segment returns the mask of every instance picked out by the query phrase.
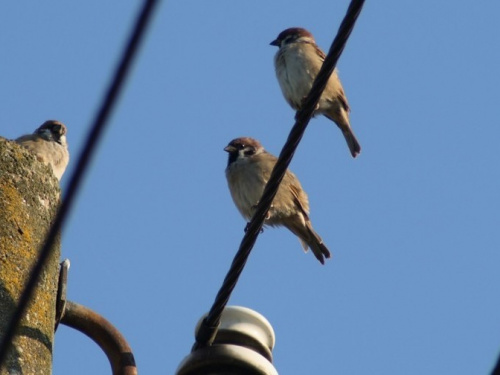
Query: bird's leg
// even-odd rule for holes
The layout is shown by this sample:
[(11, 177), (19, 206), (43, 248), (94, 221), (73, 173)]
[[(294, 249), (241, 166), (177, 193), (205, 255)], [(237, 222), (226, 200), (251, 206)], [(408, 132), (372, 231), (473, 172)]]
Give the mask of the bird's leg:
[[(250, 222), (248, 222), (245, 227), (244, 232), (245, 230), (245, 234), (248, 230), (250, 225)], [(264, 231), (263, 227), (262, 227), (259, 232), (260, 233), (262, 234)]]
[[(301, 108), (302, 108), (306, 101), (307, 97), (305, 96), (304, 96), (301, 101)], [(319, 100), (314, 110), (316, 113), (317, 109), (318, 111), (320, 106), (319, 104)]]
[[(271, 216), (270, 210), (273, 208), (273, 204), (271, 204), (270, 208), (267, 213), (265, 219), (265, 220), (269, 220)], [(252, 209), (255, 210), (256, 210), (256, 209), (258, 205), (258, 202), (257, 204), (252, 206)]]
[[(269, 220), (269, 219), (271, 215), (269, 210), (266, 215), (265, 220)], [(247, 232), (250, 224), (250, 222), (248, 222), (245, 228), (245, 232)], [(252, 206), (252, 209), (255, 210), (257, 208), (258, 204), (257, 202), (257, 204)], [(264, 231), (263, 227), (262, 227), (259, 232), (261, 233), (265, 232)], [(274, 206), (272, 204), (270, 209)]]

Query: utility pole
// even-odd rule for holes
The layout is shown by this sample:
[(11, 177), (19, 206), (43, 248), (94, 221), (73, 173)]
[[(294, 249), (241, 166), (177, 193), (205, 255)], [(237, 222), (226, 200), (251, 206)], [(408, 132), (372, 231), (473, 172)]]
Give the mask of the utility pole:
[[(39, 251), (57, 210), (61, 194), (58, 181), (53, 175), (50, 167), (38, 161), (34, 155), (12, 141), (8, 141), (0, 137), (0, 338), (2, 337), (20, 296), (28, 279), (30, 271), (37, 259)], [(52, 353), (54, 333), (55, 308), (58, 278), (58, 267), (60, 255), (60, 237), (56, 242), (51, 256), (42, 274), (26, 313), (21, 322), (7, 358), (1, 369), (0, 374), (52, 374)]]

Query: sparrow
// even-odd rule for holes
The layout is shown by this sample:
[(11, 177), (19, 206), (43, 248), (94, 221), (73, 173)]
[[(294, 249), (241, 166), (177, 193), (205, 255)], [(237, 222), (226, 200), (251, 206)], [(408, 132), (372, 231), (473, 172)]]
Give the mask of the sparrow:
[[(277, 157), (267, 152), (258, 140), (248, 137), (241, 137), (231, 141), (223, 150), (229, 153), (227, 166), (225, 173), (232, 198), (238, 210), (246, 220), (250, 220), (259, 201), (273, 169), (277, 161)], [(324, 265), (325, 258), (330, 258), (331, 254), (319, 235), (315, 232), (309, 218), (309, 204), (308, 197), (297, 178), (291, 171), (287, 170), (271, 206), (264, 223), (272, 227), (283, 226), (287, 228), (298, 237), (305, 252), (310, 248), (317, 259)]]
[(35, 130), (34, 134), (25, 135), (18, 138), (15, 141), (36, 155), (38, 160), (50, 165), (54, 174), (59, 181), (64, 173), (69, 161), (69, 155), (68, 146), (66, 140), (66, 134), (67, 130), (64, 124), (55, 120), (48, 120)]
[[(308, 94), (317, 75), (325, 59), (325, 54), (317, 45), (312, 34), (303, 28), (294, 27), (284, 30), (269, 44), (280, 48), (274, 58), (275, 72), (282, 92), (286, 100), (294, 110), (299, 110), (305, 98)], [(350, 126), (349, 115), (350, 108), (336, 69), (330, 77), (316, 109), (315, 114), (321, 114), (337, 124), (344, 136), (352, 156), (356, 157), (360, 152), (361, 148)]]

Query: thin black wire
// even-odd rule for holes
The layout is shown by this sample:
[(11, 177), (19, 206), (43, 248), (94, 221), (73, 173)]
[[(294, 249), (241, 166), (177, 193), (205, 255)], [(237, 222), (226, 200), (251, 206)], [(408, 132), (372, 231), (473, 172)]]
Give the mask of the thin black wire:
[(499, 356), (496, 364), (493, 370), (492, 369), (491, 375), (500, 375), (500, 356)]
[(342, 23), (326, 57), (322, 67), (315, 80), (301, 110), (297, 111), (295, 123), (281, 152), (253, 216), (248, 226), (237, 253), (210, 310), (199, 329), (196, 338), (193, 350), (206, 345), (210, 345), (214, 338), (220, 321), (221, 315), (239, 278), (263, 225), (265, 218), (298, 145), (312, 116), (322, 94), (350, 35), (363, 6), (365, 0), (352, 0)]
[(30, 273), (30, 277), (21, 295), (15, 311), (10, 320), (0, 346), (0, 369), (3, 364), (20, 321), (25, 312), (27, 306), (32, 297), (33, 291), (38, 282), (39, 277), (52, 251), (55, 239), (62, 227), (68, 215), (69, 211), (78, 191), (87, 168), (107, 123), (109, 117), (115, 105), (124, 86), (126, 77), (131, 67), (133, 60), (137, 53), (139, 45), (144, 38), (145, 32), (154, 12), (154, 8), (157, 4), (158, 0), (145, 0), (140, 10), (128, 41), (105, 96), (93, 122), (83, 150), (80, 155), (75, 169), (68, 184), (66, 195), (59, 209), (55, 219), (48, 233), (36, 263)]

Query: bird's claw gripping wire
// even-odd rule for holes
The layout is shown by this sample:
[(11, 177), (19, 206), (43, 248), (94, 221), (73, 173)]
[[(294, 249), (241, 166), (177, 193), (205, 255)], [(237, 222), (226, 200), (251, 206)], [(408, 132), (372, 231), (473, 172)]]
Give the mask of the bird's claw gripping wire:
[[(247, 222), (246, 227), (245, 225), (244, 232), (246, 233), (248, 231), (250, 224), (250, 222)], [(261, 228), (259, 232), (261, 235), (264, 231), (264, 228)]]

